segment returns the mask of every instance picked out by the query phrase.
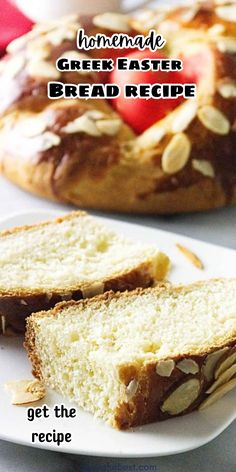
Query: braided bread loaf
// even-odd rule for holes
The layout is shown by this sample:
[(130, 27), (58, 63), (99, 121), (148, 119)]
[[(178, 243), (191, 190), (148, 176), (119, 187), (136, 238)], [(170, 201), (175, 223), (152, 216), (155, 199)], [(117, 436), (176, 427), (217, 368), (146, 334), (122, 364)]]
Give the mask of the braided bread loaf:
[[(189, 211), (199, 211), (219, 207), (236, 202), (236, 121), (235, 101), (236, 97), (236, 3), (222, 1), (215, 4), (210, 1), (191, 7), (183, 7), (167, 11), (145, 11), (132, 18), (116, 14), (106, 14), (95, 17), (72, 16), (53, 22), (36, 26), (30, 33), (10, 44), (7, 57), (0, 63), (0, 163), (3, 174), (18, 185), (36, 194), (60, 201), (70, 202), (81, 207), (108, 210), (159, 214)], [(93, 83), (99, 81), (96, 73), (60, 72), (55, 67), (56, 59), (63, 55), (69, 58), (81, 58), (84, 51), (76, 51), (76, 31), (82, 27), (87, 34), (123, 32), (133, 34), (145, 34), (152, 28), (163, 34), (167, 41), (165, 52), (170, 57), (184, 57), (188, 59), (187, 63), (195, 67), (198, 78), (198, 90), (197, 99), (186, 100), (163, 119), (138, 136), (122, 120), (106, 100), (49, 100), (47, 96), (47, 81), (58, 80), (65, 83)], [(94, 57), (103, 57), (104, 49), (85, 52)]]

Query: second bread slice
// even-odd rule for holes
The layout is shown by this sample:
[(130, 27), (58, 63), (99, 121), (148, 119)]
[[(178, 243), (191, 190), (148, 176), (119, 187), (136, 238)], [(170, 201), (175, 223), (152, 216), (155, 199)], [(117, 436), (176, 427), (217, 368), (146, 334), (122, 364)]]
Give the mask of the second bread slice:
[(236, 386), (236, 279), (206, 280), (188, 286), (172, 287), (160, 287), (137, 290), (120, 294), (108, 293), (85, 301), (61, 303), (51, 311), (33, 314), (27, 321), (26, 346), (36, 377), (81, 407), (120, 429), (163, 420), (191, 412), (201, 405), (201, 409), (205, 408)]
[(22, 227), (0, 233), (0, 332), (6, 333), (11, 332), (19, 333), (24, 331), (25, 317), (35, 311), (52, 308), (57, 302), (64, 300), (87, 298), (111, 290), (118, 291), (129, 290), (139, 287), (148, 287), (156, 281), (164, 278), (168, 270), (169, 260), (167, 256), (154, 247), (136, 243), (118, 235), (84, 212), (73, 212), (61, 218), (48, 222), (31, 226)]

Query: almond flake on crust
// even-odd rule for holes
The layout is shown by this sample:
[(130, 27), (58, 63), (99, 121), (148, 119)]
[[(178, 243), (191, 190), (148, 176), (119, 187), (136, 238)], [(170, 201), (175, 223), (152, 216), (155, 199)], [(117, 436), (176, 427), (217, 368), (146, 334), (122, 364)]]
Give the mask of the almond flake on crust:
[(109, 136), (113, 136), (117, 134), (119, 131), (121, 127), (122, 123), (121, 119), (118, 118), (116, 119), (97, 120), (96, 123), (97, 128), (101, 133)]
[(91, 136), (97, 137), (101, 136), (101, 134), (97, 127), (95, 122), (87, 116), (86, 117), (86, 112), (85, 114), (68, 123), (67, 124), (67, 125), (62, 128), (62, 131), (66, 133), (67, 134), (72, 134), (82, 132)]
[(45, 151), (55, 146), (57, 146), (60, 144), (61, 140), (60, 136), (48, 131), (47, 131), (41, 135), (34, 138), (31, 138), (33, 142), (35, 139), (35, 152), (40, 152)]
[(73, 13), (54, 19), (56, 20), (49, 20), (39, 24), (35, 24), (34, 28), (41, 32), (45, 32), (49, 29), (54, 29), (60, 27), (61, 25), (64, 26), (68, 24), (77, 24), (78, 29), (80, 27), (79, 18), (78, 14), (74, 13)]
[(197, 171), (207, 177), (214, 178), (215, 176), (215, 171), (210, 161), (204, 160), (193, 159), (192, 161), (192, 165), (193, 169)]
[(180, 28), (181, 30), (181, 26), (177, 21), (171, 20), (166, 20), (162, 22), (158, 26), (158, 30), (163, 36), (167, 35), (168, 36), (175, 36), (175, 33), (179, 32)]
[(142, 12), (130, 20), (130, 26), (137, 31), (141, 33), (147, 32), (151, 29), (155, 28), (164, 20), (166, 16), (166, 12), (155, 12), (150, 10), (146, 10), (144, 11), (140, 11)]
[[(86, 60), (90, 59), (90, 56), (84, 53), (74, 50), (69, 50), (64, 52), (63, 53), (61, 57), (61, 58), (65, 58), (69, 60)], [(80, 69), (82, 70), (76, 70), (75, 72), (81, 75), (87, 75), (91, 74), (91, 71), (84, 70)]]
[(199, 408), (200, 411), (210, 406), (225, 395), (234, 388), (236, 387), (236, 378), (233, 378), (228, 382), (222, 385), (218, 388), (205, 399), (202, 403)]
[(215, 24), (209, 28), (207, 32), (209, 36), (213, 39), (217, 36), (221, 36), (225, 31), (225, 27), (224, 25), (220, 23), (217, 23)]
[(47, 124), (45, 120), (44, 120), (40, 117), (33, 117), (31, 118), (26, 118), (20, 121), (17, 126), (17, 129), (23, 136), (28, 137), (33, 137), (43, 134), (47, 127)]
[(27, 68), (27, 72), (31, 77), (35, 78), (56, 79), (60, 78), (60, 73), (56, 68), (53, 63), (41, 60), (42, 61), (34, 60), (33, 60), (28, 63)]
[(105, 29), (116, 32), (124, 32), (128, 33), (130, 30), (129, 18), (125, 15), (117, 13), (105, 13), (98, 15), (93, 18), (93, 24), (98, 27), (104, 29)]
[(27, 43), (27, 56), (29, 59), (34, 61), (39, 60), (39, 61), (44, 60), (49, 58), (51, 53), (51, 48), (50, 44), (46, 41), (44, 37), (39, 37), (41, 38), (33, 39)]
[(223, 37), (219, 39), (218, 39), (216, 43), (216, 45), (219, 51), (223, 53), (227, 53), (232, 54), (236, 53), (236, 39), (232, 37)]
[(179, 18), (182, 23), (187, 23), (193, 21), (195, 17), (199, 11), (199, 5), (194, 5), (191, 7), (187, 8), (183, 11), (180, 13)]
[(217, 16), (225, 21), (234, 22), (236, 22), (236, 11), (235, 4), (233, 4), (231, 5), (220, 6), (215, 9), (215, 11)]
[(177, 363), (176, 367), (184, 373), (189, 374), (195, 374), (199, 372), (199, 367), (196, 361), (192, 360), (194, 359), (186, 358), (188, 359), (184, 359)]
[(170, 359), (165, 359), (167, 360), (162, 360), (156, 363), (156, 372), (159, 376), (166, 377), (170, 377), (171, 374), (175, 367), (175, 363), (174, 360)]
[(201, 122), (205, 127), (211, 131), (216, 134), (222, 135), (226, 135), (229, 133), (230, 129), (230, 123), (227, 117), (219, 110), (215, 107), (210, 105), (205, 105), (198, 110), (198, 117)]
[(15, 39), (9, 43), (6, 49), (7, 53), (11, 54), (16, 52), (23, 48), (27, 42), (28, 37), (28, 33)]
[(82, 289), (82, 294), (84, 299), (93, 297), (94, 296), (104, 293), (104, 290), (105, 286), (103, 282), (98, 282), (88, 286)]
[(136, 139), (136, 143), (139, 148), (142, 149), (151, 149), (156, 147), (167, 133), (167, 131), (164, 127), (160, 126), (155, 126), (156, 125), (153, 126), (147, 130)]
[(89, 110), (85, 113), (87, 117), (93, 120), (93, 121), (105, 119), (106, 117), (106, 115), (102, 112), (99, 110), (95, 110), (96, 109), (92, 110)]
[(234, 364), (222, 373), (206, 392), (208, 394), (212, 393), (214, 391), (220, 386), (224, 384), (230, 380), (236, 373), (236, 364)]
[(209, 381), (213, 379), (214, 377), (215, 366), (216, 366), (220, 358), (229, 350), (229, 346), (227, 346), (223, 348), (208, 354), (204, 361), (202, 368), (203, 373), (207, 380)]
[(126, 391), (127, 401), (130, 401), (132, 398), (136, 393), (138, 389), (139, 385), (136, 379), (132, 379), (126, 388)]
[(173, 120), (171, 126), (171, 131), (174, 133), (178, 133), (186, 130), (196, 116), (197, 114), (198, 105), (197, 105), (196, 101), (189, 100), (189, 101), (182, 105), (179, 109), (174, 115)]
[(189, 138), (183, 133), (176, 133), (172, 138), (165, 149), (162, 156), (162, 168), (165, 173), (169, 174), (173, 174), (179, 172), (187, 163), (190, 155), (191, 149), (191, 144)]
[(193, 378), (189, 380), (185, 381), (174, 390), (167, 398), (163, 403), (161, 409), (162, 412), (167, 413), (171, 415), (177, 415), (184, 412), (198, 397), (200, 393), (201, 389), (201, 385), (199, 379)]
[(77, 29), (70, 27), (70, 28), (65, 26), (57, 29), (50, 32), (46, 35), (47, 40), (54, 46), (60, 46), (63, 42), (67, 40), (71, 41), (75, 40), (77, 31)]
[(222, 80), (217, 83), (217, 89), (220, 94), (223, 98), (235, 98), (236, 96), (236, 82), (234, 82), (230, 80)]
[(236, 352), (232, 352), (234, 353), (231, 353), (224, 359), (218, 364), (214, 374), (215, 379), (217, 380), (222, 373), (230, 367), (236, 362)]

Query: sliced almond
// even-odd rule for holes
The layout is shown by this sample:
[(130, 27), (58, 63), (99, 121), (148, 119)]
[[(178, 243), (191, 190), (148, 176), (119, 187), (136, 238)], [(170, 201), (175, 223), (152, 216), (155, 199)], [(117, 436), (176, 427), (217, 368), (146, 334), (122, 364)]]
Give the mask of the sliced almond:
[(166, 134), (166, 132), (167, 132), (165, 128), (161, 126), (156, 126), (154, 125), (142, 134), (136, 139), (136, 143), (139, 148), (142, 149), (148, 149), (155, 148), (160, 142)]
[(25, 63), (25, 60), (23, 56), (21, 55), (18, 55), (14, 56), (9, 60), (4, 63), (5, 68), (4, 71), (7, 76), (11, 78), (14, 78), (20, 72), (21, 72), (24, 67)]
[(136, 379), (132, 379), (126, 388), (126, 391), (127, 401), (130, 401), (132, 398), (136, 393), (138, 389), (139, 384), (138, 383)]
[(236, 359), (236, 352), (231, 353), (226, 359), (222, 360), (216, 369), (214, 375), (215, 379), (218, 379), (221, 374), (231, 366), (235, 363)]
[(180, 30), (181, 26), (177, 21), (171, 20), (165, 20), (158, 25), (158, 31), (164, 36), (173, 36)]
[(184, 359), (177, 363), (176, 367), (180, 370), (186, 374), (196, 374), (198, 371), (199, 373), (199, 367), (197, 363), (197, 362), (192, 359), (188, 358), (190, 359)]
[(223, 53), (227, 53), (232, 54), (236, 53), (236, 39), (231, 37), (226, 37), (219, 39), (216, 43), (216, 45), (219, 51)]
[[(86, 54), (82, 53), (78, 51), (72, 50), (67, 50), (69, 51), (65, 51), (61, 57), (68, 59), (69, 61), (72, 60), (78, 60), (78, 61), (82, 60), (86, 60), (90, 59), (90, 56)], [(87, 71), (82, 69), (81, 70), (77, 70), (76, 72), (81, 75), (88, 75), (92, 72), (91, 71)]]
[(78, 51), (74, 50), (68, 50), (64, 52), (63, 53), (62, 57), (71, 60), (86, 60), (90, 59), (90, 56), (88, 54), (82, 53)]
[(194, 5), (190, 7), (185, 9), (180, 13), (179, 17), (181, 22), (183, 23), (187, 23), (193, 21), (199, 10), (199, 5)]
[(106, 135), (113, 136), (117, 134), (121, 128), (122, 122), (118, 117), (117, 119), (97, 120), (96, 123), (97, 128), (101, 133)]
[(225, 395), (234, 388), (236, 387), (236, 378), (233, 378), (228, 382), (223, 385), (222, 385), (207, 397), (202, 403), (199, 408), (199, 410), (203, 410), (208, 407), (210, 406)]
[(21, 36), (15, 39), (11, 42), (8, 45), (6, 49), (7, 51), (7, 53), (11, 54), (16, 52), (23, 48), (24, 47), (26, 43), (28, 38), (27, 39), (28, 34)]
[(53, 296), (53, 294), (51, 293), (46, 293), (45, 296), (47, 302), (51, 301), (51, 300)]
[(16, 151), (18, 155), (23, 156), (29, 156), (46, 151), (60, 144), (61, 140), (60, 136), (46, 130), (44, 133), (36, 136), (27, 138), (19, 134), (17, 140)]
[(46, 35), (47, 40), (54, 46), (59, 46), (65, 41), (74, 41), (76, 37), (77, 31), (78, 28), (72, 26), (62, 25), (61, 27), (54, 30), (50, 32)]
[(27, 306), (29, 304), (23, 299), (21, 299), (20, 302), (21, 305), (23, 305)]
[(220, 94), (223, 98), (235, 98), (236, 96), (236, 83), (228, 80), (229, 81), (221, 81), (217, 83), (217, 89)]
[(51, 53), (51, 47), (49, 43), (42, 37), (42, 38), (33, 39), (27, 43), (27, 56), (29, 59), (34, 61), (39, 60), (39, 61), (43, 60), (48, 59)]
[(196, 116), (197, 114), (197, 109), (198, 107), (196, 102), (190, 100), (182, 105), (179, 109), (174, 115), (174, 117), (171, 126), (171, 131), (174, 133), (179, 133), (186, 130)]
[(64, 293), (60, 294), (61, 300), (66, 301), (67, 301), (71, 300), (73, 295), (72, 296), (72, 292), (66, 292), (68, 293)]
[(117, 13), (105, 13), (95, 16), (93, 19), (93, 24), (98, 27), (100, 28), (110, 30), (108, 31), (121, 32), (127, 33), (130, 31), (129, 18), (125, 15)]
[(183, 245), (177, 243), (176, 246), (179, 251), (196, 267), (199, 269), (203, 270), (204, 268), (204, 266), (202, 262), (198, 256)]
[(141, 33), (147, 32), (151, 29), (155, 28), (164, 20), (166, 16), (166, 12), (155, 12), (152, 10), (144, 10), (146, 11), (141, 11), (141, 13), (136, 16), (130, 19), (130, 26), (135, 30)]
[(35, 152), (40, 152), (45, 151), (52, 148), (52, 147), (57, 146), (60, 144), (61, 140), (61, 138), (57, 135), (51, 132), (47, 131), (38, 137), (32, 138), (31, 137), (32, 141), (35, 139)]
[(103, 282), (98, 282), (88, 286), (82, 289), (82, 294), (84, 299), (93, 297), (94, 296), (104, 293), (104, 290), (105, 286)]
[(223, 24), (217, 23), (215, 24), (209, 28), (207, 32), (210, 37), (214, 38), (221, 35), (225, 32), (225, 26)]
[(34, 78), (56, 79), (60, 78), (60, 73), (52, 63), (44, 61), (33, 60), (28, 63), (27, 67), (27, 71), (30, 76)]
[(17, 130), (24, 136), (27, 137), (34, 137), (44, 133), (47, 127), (47, 124), (45, 120), (44, 120), (40, 117), (35, 118), (31, 117), (33, 118), (28, 118), (21, 120), (17, 126)]
[(79, 22), (79, 18), (78, 14), (70, 14), (54, 19), (56, 20), (51, 20), (45, 21), (41, 23), (36, 24), (33, 26), (33, 30), (34, 30), (38, 33), (47, 33), (47, 32), (58, 28), (62, 26), (74, 24), (77, 25), (77, 29), (81, 26)]
[(234, 364), (230, 367), (220, 375), (219, 376), (218, 378), (211, 386), (206, 392), (208, 394), (212, 393), (214, 391), (220, 386), (224, 384), (230, 380), (236, 373), (236, 364)]
[(201, 107), (198, 111), (198, 117), (201, 122), (205, 127), (211, 131), (216, 134), (222, 135), (226, 135), (229, 133), (230, 129), (230, 123), (226, 116), (219, 110), (213, 106), (209, 105), (208, 105)]
[(86, 112), (86, 116), (94, 121), (99, 120), (105, 119), (105, 114), (99, 110), (89, 110)]
[(6, 389), (11, 392), (12, 396), (12, 404), (17, 405), (26, 404), (36, 402), (40, 400), (45, 397), (46, 391), (44, 385), (41, 381), (37, 380), (19, 380), (21, 381), (16, 381), (5, 384)]
[(156, 372), (159, 376), (166, 377), (170, 377), (171, 374), (175, 367), (175, 363), (174, 360), (170, 359), (166, 359), (168, 360), (163, 360), (158, 362), (156, 365)]
[(68, 134), (70, 134), (82, 132), (91, 136), (97, 137), (102, 135), (101, 134), (96, 125), (94, 121), (85, 114), (68, 123), (67, 124), (66, 126), (62, 128), (62, 131)]
[(197, 171), (207, 177), (214, 178), (215, 174), (214, 168), (210, 162), (206, 160), (201, 160), (193, 159), (192, 161), (192, 165), (193, 169)]
[(171, 393), (164, 402), (161, 408), (162, 412), (165, 412), (171, 415), (177, 415), (185, 411), (198, 397), (200, 393), (201, 389), (201, 385), (199, 379), (193, 378), (184, 382)]
[(209, 354), (204, 361), (202, 368), (203, 373), (207, 380), (209, 381), (213, 379), (214, 377), (214, 373), (215, 367), (220, 358), (229, 350), (229, 347), (225, 347), (221, 349), (216, 351)]
[(235, 4), (231, 5), (220, 6), (215, 9), (217, 16), (225, 21), (234, 22), (236, 22), (236, 11)]
[(191, 144), (189, 138), (183, 133), (179, 133), (172, 137), (172, 138), (165, 149), (162, 156), (162, 168), (165, 173), (169, 174), (173, 174), (179, 172), (187, 163), (190, 155), (191, 149)]

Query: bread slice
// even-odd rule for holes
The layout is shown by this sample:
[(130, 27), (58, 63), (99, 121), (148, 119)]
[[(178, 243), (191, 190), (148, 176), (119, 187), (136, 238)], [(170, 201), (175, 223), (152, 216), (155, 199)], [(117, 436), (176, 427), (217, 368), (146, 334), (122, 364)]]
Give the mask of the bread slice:
[(165, 277), (169, 266), (169, 258), (154, 247), (140, 244), (118, 235), (84, 212), (73, 212), (63, 217), (45, 223), (17, 228), (0, 233), (0, 319), (3, 332), (8, 333), (13, 331), (17, 333), (24, 331), (25, 317), (35, 311), (50, 309), (59, 301), (73, 299), (77, 300), (99, 294), (109, 290), (120, 291), (149, 286)]
[(137, 290), (120, 294), (108, 293), (86, 301), (62, 303), (50, 311), (33, 314), (27, 321), (26, 346), (35, 376), (45, 381), (46, 384), (83, 408), (118, 428), (122, 429), (188, 413), (197, 408), (200, 404), (211, 403), (236, 384), (236, 279), (220, 279), (174, 288), (167, 286)]

